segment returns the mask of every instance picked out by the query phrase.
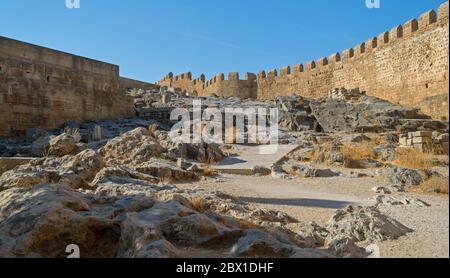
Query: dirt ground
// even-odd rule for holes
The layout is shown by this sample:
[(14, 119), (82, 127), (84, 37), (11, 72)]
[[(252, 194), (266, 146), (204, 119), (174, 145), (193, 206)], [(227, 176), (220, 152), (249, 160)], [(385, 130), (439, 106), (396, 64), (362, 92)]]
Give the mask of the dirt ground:
[[(199, 188), (209, 191), (221, 191), (233, 195), (255, 207), (283, 211), (303, 222), (314, 221), (321, 225), (325, 225), (332, 216), (336, 210), (351, 204), (370, 205), (370, 198), (377, 195), (371, 189), (376, 186), (388, 186), (388, 182), (378, 178), (350, 178), (346, 177), (285, 180), (269, 177), (261, 177), (230, 175), (223, 174), (218, 180), (208, 180), (196, 183), (178, 184), (179, 188)], [(409, 196), (418, 198), (428, 203), (430, 207), (403, 206), (381, 207), (382, 212), (415, 231), (397, 240), (379, 243), (381, 257), (393, 258), (449, 258), (449, 201), (448, 196), (440, 195), (417, 195), (407, 192)]]

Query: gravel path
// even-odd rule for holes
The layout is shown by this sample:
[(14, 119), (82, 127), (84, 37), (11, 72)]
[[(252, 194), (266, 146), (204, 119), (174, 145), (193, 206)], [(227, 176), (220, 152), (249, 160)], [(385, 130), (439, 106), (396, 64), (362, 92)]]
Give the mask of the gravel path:
[(431, 205), (430, 207), (416, 207), (412, 206), (390, 207), (384, 207), (380, 208), (381, 212), (392, 217), (408, 227), (414, 230), (414, 232), (397, 240), (384, 242), (379, 245), (383, 256), (390, 258), (400, 257), (413, 258), (449, 258), (449, 201), (448, 197), (440, 196), (432, 196), (409, 194), (412, 196), (420, 199)]
[[(337, 209), (342, 208), (349, 204), (370, 205), (369, 199), (376, 195), (371, 189), (376, 186), (389, 186), (384, 180), (375, 178), (322, 178), (287, 180), (276, 179), (269, 177), (260, 177), (229, 175), (222, 175), (219, 180), (209, 180), (191, 184), (178, 184), (179, 188), (200, 188), (210, 191), (221, 191), (238, 197), (243, 201), (247, 202), (256, 207), (283, 211), (303, 222), (314, 221), (321, 225), (325, 225)], [(382, 212), (414, 230), (414, 232), (397, 240), (384, 242), (380, 244), (381, 257), (398, 257), (403, 258), (428, 257), (449, 257), (449, 198), (437, 195), (421, 195), (407, 194), (429, 203), (432, 207), (399, 206), (379, 208)]]

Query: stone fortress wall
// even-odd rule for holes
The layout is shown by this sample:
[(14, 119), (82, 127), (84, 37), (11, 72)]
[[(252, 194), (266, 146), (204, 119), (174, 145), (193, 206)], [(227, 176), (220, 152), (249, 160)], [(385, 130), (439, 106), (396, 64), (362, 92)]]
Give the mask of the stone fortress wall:
[(404, 105), (420, 108), (422, 112), (436, 118), (444, 118), (448, 117), (449, 107), (449, 3), (447, 2), (438, 7), (438, 12), (431, 10), (424, 13), (417, 19), (413, 19), (407, 22), (340, 53), (338, 52), (319, 60), (293, 66), (287, 66), (278, 70), (260, 71), (257, 76), (249, 73), (245, 80), (239, 80), (238, 74), (232, 73), (226, 81), (223, 73), (206, 82), (203, 74), (193, 81), (191, 72), (178, 76), (168, 75), (157, 85), (172, 87), (190, 92), (196, 91), (201, 97), (214, 93), (219, 96), (224, 97), (235, 96), (243, 98), (252, 97), (263, 100), (296, 93), (306, 97), (315, 98), (326, 96), (329, 90), (341, 87), (352, 88), (357, 87), (371, 95)]
[(173, 76), (171, 72), (162, 80), (156, 83), (159, 84), (157, 85), (170, 87), (189, 92), (195, 92), (202, 96), (214, 94), (221, 97), (227, 97), (238, 96), (242, 98), (257, 98), (255, 85), (257, 76), (252, 73), (247, 73), (245, 79), (241, 80), (238, 72), (228, 73), (228, 79), (225, 78), (225, 74), (221, 73), (206, 81), (204, 75), (202, 75), (193, 81), (191, 72), (187, 72), (177, 76)]
[[(62, 52), (18, 41), (0, 36), (0, 136), (12, 136), (25, 134), (27, 128), (38, 127), (49, 129), (56, 128), (68, 120), (85, 121), (104, 119), (111, 119), (135, 115), (133, 100), (124, 94), (124, 88), (135, 85), (136, 81), (120, 77), (118, 66)], [(140, 82), (144, 85), (152, 86), (151, 84)]]

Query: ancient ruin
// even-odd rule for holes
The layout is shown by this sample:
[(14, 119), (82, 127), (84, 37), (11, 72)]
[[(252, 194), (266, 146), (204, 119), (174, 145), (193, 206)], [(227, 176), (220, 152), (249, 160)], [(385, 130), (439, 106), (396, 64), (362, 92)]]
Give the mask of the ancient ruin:
[[(194, 80), (190, 72), (175, 76), (171, 73), (155, 84), (121, 77), (118, 66), (2, 37), (0, 43), (0, 258), (373, 258), (449, 257), (449, 139), (449, 46), (448, 1), (439, 7), (350, 49), (310, 63), (255, 74), (249, 73), (242, 80), (237, 73), (220, 74), (207, 81), (203, 75)], [(212, 125), (220, 131), (216, 141), (207, 141), (211, 136)], [(276, 143), (256, 137), (262, 134), (276, 138)], [(187, 129), (187, 141), (178, 140)], [(226, 126), (230, 110), (232, 126)]]
[(418, 17), (372, 38), (356, 46), (317, 60), (273, 70), (267, 72), (263, 70), (257, 74), (249, 73), (241, 80), (238, 73), (231, 73), (225, 78), (226, 74), (221, 73), (208, 80), (202, 75), (194, 80), (190, 72), (175, 76), (171, 72), (156, 84), (167, 86), (190, 92), (196, 92), (201, 96), (207, 96), (213, 94), (223, 97), (257, 98), (263, 100), (271, 99), (275, 96), (284, 96), (295, 94), (311, 98), (317, 98), (325, 96), (331, 89), (344, 87), (351, 88), (358, 87), (371, 95), (404, 105), (420, 108), (422, 112), (437, 119), (448, 117), (449, 109), (448, 95), (449, 81), (448, 71), (449, 63), (449, 40), (448, 36), (449, 24), (448, 1), (439, 7), (437, 11), (431, 10), (424, 13)]
[(125, 89), (137, 87), (148, 89), (158, 88), (152, 84), (120, 77), (118, 66), (18, 41), (0, 36), (0, 115), (2, 122), (0, 129), (0, 136), (8, 136), (25, 134), (27, 128), (38, 127), (49, 129), (57, 127), (68, 120), (85, 121), (104, 119), (115, 119), (134, 115), (132, 99), (124, 94)]

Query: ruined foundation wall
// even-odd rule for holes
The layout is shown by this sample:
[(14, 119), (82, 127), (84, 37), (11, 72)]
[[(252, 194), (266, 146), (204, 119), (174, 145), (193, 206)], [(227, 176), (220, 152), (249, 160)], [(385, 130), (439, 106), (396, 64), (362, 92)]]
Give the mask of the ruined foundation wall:
[(27, 128), (38, 127), (50, 129), (57, 127), (69, 120), (84, 121), (124, 117), (134, 115), (133, 101), (120, 90), (119, 71), (118, 66), (89, 59), (3, 37), (0, 37), (0, 136), (11, 136), (24, 134)]
[(224, 80), (224, 75), (220, 74), (205, 83), (203, 74), (200, 79), (192, 80), (191, 73), (184, 74), (180, 77), (174, 77), (171, 73), (157, 84), (189, 91), (197, 91), (202, 97), (212, 93), (225, 97), (234, 96), (244, 98), (252, 96), (262, 100), (273, 99), (274, 97), (298, 94), (305, 97), (316, 98), (326, 96), (330, 90), (341, 87), (352, 88), (357, 87), (371, 95), (404, 105), (420, 108), (423, 112), (436, 118), (443, 118), (448, 116), (449, 70), (449, 18), (448, 11), (450, 3), (446, 2), (439, 7), (438, 12), (431, 10), (423, 14), (417, 19), (413, 19), (354, 47), (308, 63), (285, 67), (267, 72), (261, 71), (254, 81), (249, 81), (252, 77), (237, 82), (235, 76), (230, 76), (229, 80)]

